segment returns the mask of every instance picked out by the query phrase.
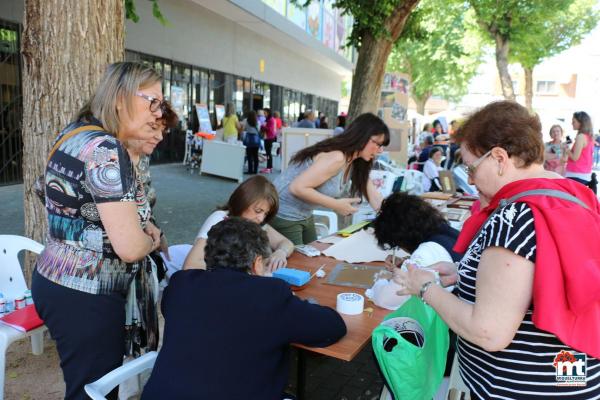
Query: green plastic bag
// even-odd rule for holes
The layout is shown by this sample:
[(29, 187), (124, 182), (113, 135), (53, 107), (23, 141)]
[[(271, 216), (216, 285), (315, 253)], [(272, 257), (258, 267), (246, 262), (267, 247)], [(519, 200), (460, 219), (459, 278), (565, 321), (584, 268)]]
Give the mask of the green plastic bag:
[[(372, 345), (381, 370), (387, 381), (389, 386), (397, 400), (431, 400), (437, 391), (442, 381), (445, 368), (449, 343), (448, 327), (432, 308), (424, 303), (417, 297), (411, 296), (399, 309), (389, 314), (384, 320), (374, 331), (372, 335)], [(403, 337), (396, 329), (406, 329), (410, 332)], [(422, 343), (422, 348), (405, 339), (406, 337), (416, 343)], [(412, 328), (416, 328), (416, 334), (412, 334)], [(394, 339), (398, 342), (394, 347)], [(414, 322), (416, 321), (422, 330)]]

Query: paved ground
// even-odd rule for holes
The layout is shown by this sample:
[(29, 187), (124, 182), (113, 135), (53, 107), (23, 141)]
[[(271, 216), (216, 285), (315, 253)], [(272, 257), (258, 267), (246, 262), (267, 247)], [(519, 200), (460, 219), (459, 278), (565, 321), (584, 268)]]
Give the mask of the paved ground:
[[(200, 176), (196, 173), (191, 174), (180, 164), (169, 164), (151, 167), (151, 172), (158, 199), (155, 211), (158, 223), (165, 232), (170, 244), (185, 243), (192, 243), (202, 222), (217, 206), (225, 203), (231, 193), (237, 185), (235, 181), (209, 176)], [(307, 399), (312, 400), (378, 400), (383, 383), (376, 370), (375, 362), (368, 347), (349, 363), (322, 356), (309, 355), (307, 361)], [(23, 354), (27, 349), (27, 342), (18, 343), (12, 346), (7, 358), (6, 399), (59, 399), (64, 388), (56, 354), (52, 341), (46, 338), (45, 354), (39, 357)], [(24, 230), (23, 222), (22, 185), (0, 187), (0, 234), (23, 234)], [(292, 394), (295, 390), (295, 365), (296, 353), (293, 351), (289, 388)], [(41, 391), (33, 389), (27, 382), (39, 386), (38, 383), (44, 382)]]

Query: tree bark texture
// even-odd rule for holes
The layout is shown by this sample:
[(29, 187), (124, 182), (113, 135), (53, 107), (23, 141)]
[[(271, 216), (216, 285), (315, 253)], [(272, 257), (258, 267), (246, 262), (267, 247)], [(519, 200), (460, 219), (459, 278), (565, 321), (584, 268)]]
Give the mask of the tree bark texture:
[(525, 85), (525, 104), (527, 109), (531, 112), (533, 112), (532, 100), (533, 98), (533, 68), (524, 67)]
[[(45, 170), (47, 157), (57, 133), (66, 126), (87, 100), (94, 89), (107, 64), (124, 59), (124, 0), (25, 0), (24, 29), (22, 43), (23, 67), (23, 154), (25, 235), (44, 244), (47, 227), (47, 219), (45, 207), (33, 191), (34, 182)], [(24, 268), (25, 280), (30, 281), (34, 257), (28, 256)]]
[(512, 84), (512, 80), (508, 68), (509, 41), (501, 36), (499, 33), (495, 33), (495, 39), (496, 47), (495, 51), (497, 68), (499, 73), (500, 81), (503, 94), (505, 99), (514, 101), (515, 99), (514, 89)]
[(420, 115), (425, 115), (425, 107), (428, 100), (431, 95), (430, 94), (423, 96), (419, 98), (413, 94), (412, 97), (416, 105), (417, 113), (422, 114)]
[(349, 120), (365, 112), (376, 112), (378, 105), (382, 83), (388, 58), (393, 46), (402, 32), (408, 17), (420, 0), (404, 0), (386, 20), (385, 26), (390, 35), (377, 38), (368, 32), (363, 35), (358, 54), (356, 68), (353, 74), (351, 96), (348, 113)]

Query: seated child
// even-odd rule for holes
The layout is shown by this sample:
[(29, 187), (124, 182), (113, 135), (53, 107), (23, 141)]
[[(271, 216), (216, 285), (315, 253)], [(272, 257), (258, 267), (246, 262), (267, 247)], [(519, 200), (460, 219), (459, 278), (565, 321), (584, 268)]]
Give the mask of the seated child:
[(267, 262), (268, 271), (272, 271), (287, 265), (287, 259), (292, 253), (294, 249), (293, 243), (266, 223), (277, 214), (279, 203), (278, 193), (272, 183), (263, 176), (257, 175), (248, 179), (238, 186), (231, 195), (226, 205), (212, 213), (206, 220), (199, 231), (194, 245), (184, 262), (183, 269), (197, 268), (205, 269), (204, 250), (208, 233), (212, 226), (229, 217), (241, 217), (262, 225), (268, 237), (272, 253)]

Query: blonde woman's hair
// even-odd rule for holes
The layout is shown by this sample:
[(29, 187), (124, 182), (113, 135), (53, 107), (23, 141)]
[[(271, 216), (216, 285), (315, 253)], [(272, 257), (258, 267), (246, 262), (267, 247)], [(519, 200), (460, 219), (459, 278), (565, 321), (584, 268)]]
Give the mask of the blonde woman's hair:
[(143, 89), (162, 81), (162, 77), (152, 68), (137, 62), (116, 62), (118, 63), (109, 64), (95, 91), (89, 100), (78, 113), (77, 120), (93, 117), (99, 120), (107, 131), (117, 136), (120, 128), (120, 120), (117, 108), (117, 103), (119, 98), (125, 99), (124, 103), (127, 114), (132, 115), (133, 105), (133, 99), (139, 89)]

